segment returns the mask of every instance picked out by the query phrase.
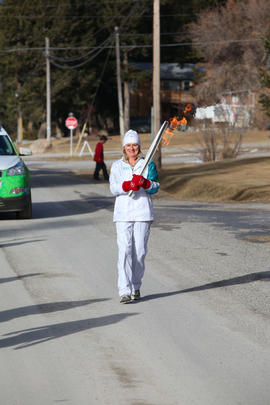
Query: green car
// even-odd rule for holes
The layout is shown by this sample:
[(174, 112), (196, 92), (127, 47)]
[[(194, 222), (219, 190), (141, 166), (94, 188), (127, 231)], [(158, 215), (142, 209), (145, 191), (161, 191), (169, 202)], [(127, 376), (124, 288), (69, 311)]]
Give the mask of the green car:
[(32, 216), (32, 207), (31, 194), (29, 170), (28, 169), (20, 156), (31, 154), (31, 150), (27, 148), (20, 148), (19, 153), (5, 129), (0, 124), (0, 212), (15, 212), (18, 219), (30, 219)]

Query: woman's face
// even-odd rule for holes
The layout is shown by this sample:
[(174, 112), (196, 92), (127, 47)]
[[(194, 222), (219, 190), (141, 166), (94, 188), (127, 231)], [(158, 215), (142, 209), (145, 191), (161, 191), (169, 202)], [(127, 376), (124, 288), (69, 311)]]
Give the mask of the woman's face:
[(129, 143), (124, 146), (124, 149), (129, 160), (131, 158), (136, 158), (139, 152), (139, 145), (136, 143)]

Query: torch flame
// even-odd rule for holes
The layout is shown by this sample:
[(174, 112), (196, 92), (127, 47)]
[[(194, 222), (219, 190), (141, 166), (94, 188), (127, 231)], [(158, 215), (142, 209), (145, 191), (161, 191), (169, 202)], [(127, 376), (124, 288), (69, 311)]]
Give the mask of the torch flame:
[(164, 146), (168, 146), (174, 134), (174, 130), (183, 125), (187, 125), (187, 119), (185, 118), (185, 114), (192, 111), (192, 105), (190, 104), (188, 104), (185, 108), (183, 112), (183, 116), (181, 120), (178, 116), (168, 119), (170, 123), (164, 134), (162, 140), (162, 145)]

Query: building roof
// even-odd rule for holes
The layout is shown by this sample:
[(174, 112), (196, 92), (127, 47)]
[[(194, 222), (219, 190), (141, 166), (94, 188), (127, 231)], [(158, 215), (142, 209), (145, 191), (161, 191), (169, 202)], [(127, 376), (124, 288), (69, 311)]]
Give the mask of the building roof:
[[(160, 77), (161, 79), (174, 80), (193, 80), (194, 76), (195, 64), (183, 64), (181, 65), (177, 63), (161, 63), (160, 68)], [(144, 71), (152, 71), (153, 67), (153, 63), (143, 62), (134, 62), (130, 64), (137, 70)]]

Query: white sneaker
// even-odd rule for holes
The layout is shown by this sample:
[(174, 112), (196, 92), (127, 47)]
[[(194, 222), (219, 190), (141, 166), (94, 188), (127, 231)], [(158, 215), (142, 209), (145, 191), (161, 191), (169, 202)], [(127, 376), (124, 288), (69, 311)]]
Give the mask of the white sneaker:
[(131, 300), (139, 300), (140, 298), (140, 290), (134, 290), (136, 291), (132, 291), (131, 298)]
[(126, 294), (124, 296), (123, 294), (120, 298), (120, 303), (127, 303), (131, 301), (131, 296)]

